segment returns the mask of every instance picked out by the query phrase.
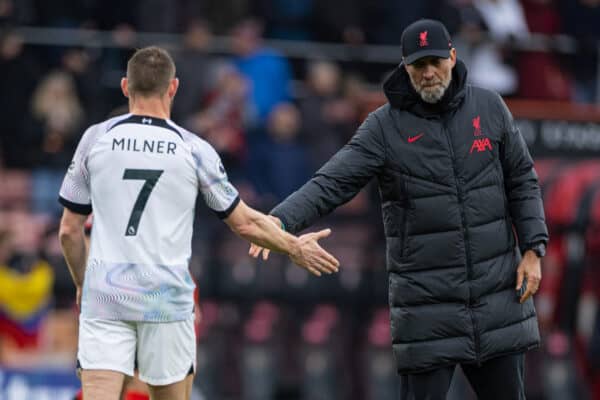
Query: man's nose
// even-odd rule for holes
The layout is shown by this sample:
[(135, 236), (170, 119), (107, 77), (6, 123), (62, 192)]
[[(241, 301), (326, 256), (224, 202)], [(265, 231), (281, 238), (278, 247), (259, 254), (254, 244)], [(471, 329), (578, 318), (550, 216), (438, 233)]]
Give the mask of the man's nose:
[(433, 79), (435, 75), (434, 72), (434, 68), (430, 65), (428, 65), (424, 67), (423, 74), (423, 78), (428, 80)]

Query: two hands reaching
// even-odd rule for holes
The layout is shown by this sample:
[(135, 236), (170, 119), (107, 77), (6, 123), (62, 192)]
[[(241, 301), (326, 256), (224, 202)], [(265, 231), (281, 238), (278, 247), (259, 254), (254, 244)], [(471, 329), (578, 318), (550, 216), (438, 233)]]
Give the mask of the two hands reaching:
[[(289, 254), (290, 259), (299, 266), (307, 270), (313, 274), (319, 276), (323, 273), (330, 274), (338, 271), (339, 265), (339, 261), (332, 255), (326, 251), (319, 245), (318, 241), (330, 235), (331, 229), (324, 229), (317, 232), (311, 232), (298, 237), (298, 244), (295, 251)], [(262, 254), (262, 259), (267, 260), (271, 251), (256, 244), (251, 244), (248, 254), (257, 259)], [(268, 217), (280, 227), (282, 222), (277, 218), (273, 216)]]

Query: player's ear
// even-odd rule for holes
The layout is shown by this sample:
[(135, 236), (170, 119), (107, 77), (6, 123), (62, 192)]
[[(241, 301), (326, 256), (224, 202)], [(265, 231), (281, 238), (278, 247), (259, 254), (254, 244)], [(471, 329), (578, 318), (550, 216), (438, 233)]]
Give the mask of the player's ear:
[(121, 80), (121, 86), (122, 92), (127, 99), (129, 97), (129, 93), (127, 85), (128, 81), (126, 77), (123, 77)]
[(172, 98), (174, 97), (178, 89), (179, 83), (179, 82), (178, 78), (172, 78), (170, 84), (169, 83), (168, 94), (171, 99)]

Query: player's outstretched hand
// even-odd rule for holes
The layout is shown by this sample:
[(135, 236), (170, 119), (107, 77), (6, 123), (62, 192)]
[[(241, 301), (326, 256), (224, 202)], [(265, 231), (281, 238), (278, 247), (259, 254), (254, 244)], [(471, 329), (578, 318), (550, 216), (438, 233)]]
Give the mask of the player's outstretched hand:
[(339, 261), (332, 255), (326, 251), (318, 244), (318, 240), (326, 237), (331, 234), (331, 229), (325, 229), (318, 232), (313, 232), (302, 235), (299, 238), (300, 243), (298, 250), (295, 254), (290, 254), (290, 259), (299, 266), (306, 269), (315, 275), (319, 276), (323, 273), (331, 274), (338, 271), (339, 265)]

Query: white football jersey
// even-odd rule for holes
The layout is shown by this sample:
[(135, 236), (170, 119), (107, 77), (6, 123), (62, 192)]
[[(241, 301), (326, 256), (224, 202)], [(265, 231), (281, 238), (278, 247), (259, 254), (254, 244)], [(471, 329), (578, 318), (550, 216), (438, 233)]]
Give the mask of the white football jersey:
[(222, 218), (227, 217), (239, 202), (238, 192), (228, 180), (225, 170), (217, 153), (208, 143), (169, 120), (129, 114), (125, 114), (90, 127), (83, 135), (62, 184), (59, 200), (69, 210), (86, 215), (93, 211), (94, 216), (90, 248), (84, 282), (81, 312), (83, 317), (121, 320), (162, 322), (184, 320), (193, 312), (193, 292), (195, 285), (189, 273), (195, 202), (199, 190), (206, 204)]

